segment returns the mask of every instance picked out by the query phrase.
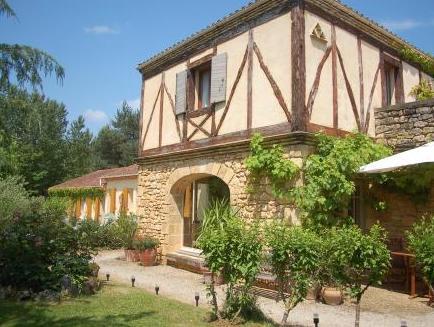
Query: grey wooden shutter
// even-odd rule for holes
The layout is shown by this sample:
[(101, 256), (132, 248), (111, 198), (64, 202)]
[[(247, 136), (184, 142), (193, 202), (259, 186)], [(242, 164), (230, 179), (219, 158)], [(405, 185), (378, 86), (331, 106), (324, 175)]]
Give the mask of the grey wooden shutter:
[(187, 101), (187, 92), (186, 88), (187, 84), (187, 70), (185, 70), (176, 74), (176, 85), (175, 106), (175, 110), (177, 115), (180, 114), (185, 113), (186, 109)]
[(222, 102), (226, 100), (226, 84), (227, 76), (226, 78), (227, 72), (227, 53), (222, 53), (212, 58), (211, 77), (211, 92), (210, 99), (211, 103), (215, 103)]

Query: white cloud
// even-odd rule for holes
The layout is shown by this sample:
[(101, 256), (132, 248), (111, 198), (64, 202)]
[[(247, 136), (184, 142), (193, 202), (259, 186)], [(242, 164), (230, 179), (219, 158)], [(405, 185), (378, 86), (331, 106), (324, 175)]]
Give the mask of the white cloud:
[(87, 27), (83, 28), (86, 33), (98, 35), (105, 34), (119, 34), (119, 31), (109, 26), (103, 25), (94, 25), (96, 26)]
[(382, 24), (387, 28), (395, 31), (398, 30), (408, 30), (416, 28), (421, 26), (426, 25), (425, 23), (411, 19), (403, 19), (405, 20), (401, 20), (393, 21), (395, 20), (383, 21)]
[(89, 109), (83, 114), (85, 119), (88, 123), (93, 123), (102, 124), (108, 121), (109, 119), (108, 115), (104, 112), (99, 110), (93, 110)]

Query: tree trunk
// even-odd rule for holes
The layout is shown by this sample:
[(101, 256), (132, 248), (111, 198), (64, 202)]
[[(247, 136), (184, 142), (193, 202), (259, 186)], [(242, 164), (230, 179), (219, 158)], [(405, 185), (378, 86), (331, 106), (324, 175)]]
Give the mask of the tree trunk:
[(359, 327), (360, 325), (360, 305), (361, 297), (359, 296), (357, 297), (356, 308), (355, 325), (355, 327)]
[(212, 272), (211, 276), (211, 280), (210, 291), (212, 298), (212, 304), (214, 308), (215, 314), (217, 319), (219, 320), (221, 319), (217, 301), (216, 291), (215, 290), (215, 286), (214, 273)]
[(285, 309), (280, 325), (283, 326), (285, 326), (287, 322), (287, 320), (289, 313), (290, 310), (289, 309)]

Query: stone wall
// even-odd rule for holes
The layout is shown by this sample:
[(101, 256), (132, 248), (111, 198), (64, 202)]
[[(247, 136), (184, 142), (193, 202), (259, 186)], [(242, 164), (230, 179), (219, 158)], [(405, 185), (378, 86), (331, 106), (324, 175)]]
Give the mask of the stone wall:
[[(179, 249), (182, 245), (183, 223), (182, 210), (185, 187), (194, 180), (206, 176), (216, 176), (223, 180), (229, 187), (231, 205), (239, 209), (239, 214), (247, 219), (256, 218), (266, 220), (274, 218), (284, 218), (295, 224), (298, 223), (295, 209), (284, 201), (278, 200), (273, 197), (269, 186), (266, 181), (261, 182), (253, 193), (249, 193), (246, 188), (248, 181), (248, 173), (243, 162), (249, 153), (247, 141), (242, 145), (229, 145), (215, 149), (196, 151), (184, 154), (165, 155), (159, 158), (146, 158), (141, 161), (139, 170), (138, 193), (138, 204), (137, 211), (140, 218), (140, 229), (142, 233), (160, 238), (162, 255)], [(287, 156), (301, 166), (302, 161), (313, 149), (313, 145), (303, 144), (283, 144)]]
[(434, 99), (402, 104), (376, 109), (375, 114), (375, 123), (376, 137), (382, 142), (390, 146), (395, 147), (398, 151), (418, 146), (434, 140)]
[(374, 190), (370, 191), (372, 195), (379, 200), (386, 202), (386, 210), (380, 212), (375, 210), (373, 204), (367, 201), (366, 206), (366, 224), (364, 227), (370, 228), (369, 227), (378, 222), (386, 229), (390, 238), (401, 238), (405, 240), (405, 231), (411, 228), (412, 224), (423, 216), (426, 215), (432, 215), (434, 212), (434, 184), (424, 201), (415, 201), (410, 196), (400, 193), (388, 190), (379, 186)]

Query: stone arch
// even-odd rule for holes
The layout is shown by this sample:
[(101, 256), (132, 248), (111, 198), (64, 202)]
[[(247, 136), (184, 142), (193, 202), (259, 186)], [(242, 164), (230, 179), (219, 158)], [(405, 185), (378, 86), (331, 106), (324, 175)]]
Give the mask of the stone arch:
[(205, 165), (198, 165), (179, 168), (173, 171), (169, 177), (166, 186), (166, 198), (168, 206), (168, 214), (163, 224), (162, 229), (166, 239), (165, 244), (162, 249), (163, 255), (177, 250), (181, 248), (183, 244), (183, 201), (184, 191), (188, 184), (195, 180), (201, 179), (201, 178), (214, 176), (219, 178), (228, 186), (230, 194), (230, 202), (233, 203), (233, 198), (237, 193), (239, 182), (233, 170), (221, 163), (210, 163)]

